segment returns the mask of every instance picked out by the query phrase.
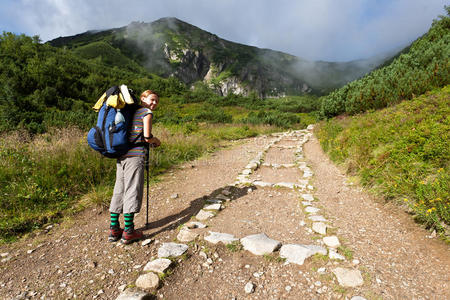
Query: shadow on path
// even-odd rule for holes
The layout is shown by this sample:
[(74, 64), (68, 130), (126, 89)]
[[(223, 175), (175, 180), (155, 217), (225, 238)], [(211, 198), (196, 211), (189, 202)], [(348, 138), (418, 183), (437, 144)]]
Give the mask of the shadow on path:
[(244, 196), (248, 193), (248, 187), (241, 188), (232, 186), (228, 186), (225, 188), (219, 188), (215, 190), (208, 195), (203, 196), (195, 199), (191, 201), (189, 206), (178, 213), (168, 216), (156, 221), (151, 222), (142, 228), (145, 231), (154, 228), (160, 228), (156, 231), (155, 231), (148, 235), (145, 235), (145, 238), (150, 238), (156, 236), (156, 235), (166, 231), (175, 230), (179, 225), (187, 222), (202, 209), (205, 204), (207, 199), (213, 199), (223, 192), (222, 191), (226, 189), (231, 193), (228, 197), (233, 201)]

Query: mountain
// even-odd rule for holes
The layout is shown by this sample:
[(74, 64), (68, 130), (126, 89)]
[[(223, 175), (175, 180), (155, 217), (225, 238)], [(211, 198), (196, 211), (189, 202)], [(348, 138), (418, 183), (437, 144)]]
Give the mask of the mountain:
[(90, 31), (72, 36), (58, 38), (48, 42), (53, 46), (69, 48), (84, 58), (98, 59), (107, 64), (132, 70), (142, 67), (163, 77), (175, 76), (188, 85), (200, 81), (206, 82), (220, 94), (225, 95), (231, 92), (246, 95), (255, 90), (260, 97), (265, 97), (312, 93), (313, 94), (324, 94), (362, 76), (383, 62), (383, 58), (345, 62), (312, 62), (286, 53), (239, 44), (219, 38), (218, 36), (175, 18), (163, 18), (151, 23), (134, 22), (124, 27), (100, 31)]

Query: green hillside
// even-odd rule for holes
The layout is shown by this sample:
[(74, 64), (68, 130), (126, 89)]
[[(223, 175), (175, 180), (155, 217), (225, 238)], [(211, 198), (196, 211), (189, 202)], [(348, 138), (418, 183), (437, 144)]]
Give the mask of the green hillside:
[(415, 214), (417, 220), (440, 231), (449, 233), (450, 215), (450, 85), (388, 108), (352, 117), (336, 118), (322, 123), (317, 133), (323, 148), (328, 153), (332, 160), (345, 165), (348, 173), (357, 175), (363, 185), (372, 188), (388, 201), (394, 201), (409, 208), (411, 212)]
[(434, 21), (432, 26), (426, 34), (417, 40), (389, 65), (374, 71), (361, 79), (352, 82), (324, 97), (322, 103), (321, 114), (325, 117), (332, 117), (343, 113), (354, 114), (373, 109), (378, 109), (398, 103), (403, 100), (408, 100), (434, 88), (442, 87), (450, 83), (450, 7), (446, 7), (448, 16), (441, 16), (439, 20)]
[[(354, 61), (345, 63), (331, 62), (311, 62), (286, 53), (239, 44), (222, 39), (213, 34), (175, 18), (163, 18), (151, 23), (133, 22), (129, 26), (102, 31), (91, 31), (73, 36), (58, 38), (49, 42), (53, 46), (76, 50), (94, 44), (102, 43), (110, 45), (108, 49), (103, 45), (96, 55), (95, 51), (90, 52), (90, 58), (95, 57), (114, 56), (119, 52), (152, 73), (165, 77), (174, 76), (189, 85), (199, 81), (208, 82), (218, 94), (227, 95), (232, 91), (245, 95), (255, 92), (262, 98), (272, 96), (311, 94), (323, 94), (341, 86), (350, 81), (362, 76), (382, 63), (384, 59), (378, 58), (365, 61)], [(104, 53), (109, 50), (110, 54)]]

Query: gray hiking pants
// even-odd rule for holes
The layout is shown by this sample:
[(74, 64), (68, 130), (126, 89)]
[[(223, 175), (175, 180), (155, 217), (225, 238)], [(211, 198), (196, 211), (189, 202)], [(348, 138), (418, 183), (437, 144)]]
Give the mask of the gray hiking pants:
[(110, 212), (117, 213), (136, 213), (140, 211), (142, 203), (144, 181), (145, 157), (126, 157), (117, 159), (117, 165), (116, 178), (114, 190), (110, 205)]

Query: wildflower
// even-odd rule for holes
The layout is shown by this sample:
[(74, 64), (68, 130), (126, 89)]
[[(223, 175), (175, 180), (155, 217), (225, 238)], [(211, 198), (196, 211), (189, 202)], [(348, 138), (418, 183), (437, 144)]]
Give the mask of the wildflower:
[(423, 181), (421, 181), (420, 184), (425, 184), (425, 182)]
[(404, 202), (408, 202), (408, 199), (406, 198), (404, 198)]
[(432, 209), (428, 209), (427, 211), (427, 215), (428, 214), (432, 212)]

